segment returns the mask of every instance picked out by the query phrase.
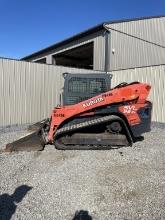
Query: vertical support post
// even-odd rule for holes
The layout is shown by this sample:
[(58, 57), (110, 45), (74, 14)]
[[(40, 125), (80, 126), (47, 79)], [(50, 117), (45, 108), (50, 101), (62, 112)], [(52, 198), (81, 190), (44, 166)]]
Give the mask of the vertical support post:
[(106, 28), (105, 35), (105, 63), (104, 70), (107, 74), (110, 70), (110, 31), (107, 29)]
[(52, 59), (52, 55), (48, 55), (46, 58), (46, 63), (49, 64), (53, 64)]

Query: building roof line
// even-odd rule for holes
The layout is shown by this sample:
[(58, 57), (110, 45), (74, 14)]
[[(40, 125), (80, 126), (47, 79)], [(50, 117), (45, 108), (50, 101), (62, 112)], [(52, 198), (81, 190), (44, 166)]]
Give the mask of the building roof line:
[(113, 20), (106, 22), (104, 23), (109, 24), (121, 23), (135, 21), (141, 20), (145, 20), (149, 19), (158, 18), (165, 17), (165, 13), (164, 15), (149, 16), (138, 17), (132, 18), (131, 18), (116, 20), (111, 21)]
[(103, 26), (104, 23), (102, 23), (92, 28), (90, 28), (82, 32), (80, 32), (80, 33), (66, 39), (62, 41), (58, 42), (57, 43), (43, 49), (36, 52), (32, 54), (22, 58), (21, 60), (25, 60), (41, 54), (44, 53), (45, 53), (50, 50), (56, 49), (56, 48), (64, 45), (78, 39), (82, 37), (84, 37), (90, 34), (92, 34), (105, 28)]
[(105, 29), (105, 25), (110, 24), (120, 23), (127, 22), (142, 20), (148, 19), (157, 18), (165, 17), (165, 15), (161, 15), (157, 16), (153, 16), (143, 17), (129, 19), (125, 19), (115, 20), (111, 21), (103, 22), (95, 26), (77, 34), (62, 41), (56, 43), (52, 45), (40, 50), (22, 58), (20, 59), (23, 60), (27, 60), (34, 57), (39, 55), (43, 53), (47, 53), (48, 51), (53, 50), (66, 44), (69, 43), (73, 42), (73, 41), (86, 36), (94, 33)]

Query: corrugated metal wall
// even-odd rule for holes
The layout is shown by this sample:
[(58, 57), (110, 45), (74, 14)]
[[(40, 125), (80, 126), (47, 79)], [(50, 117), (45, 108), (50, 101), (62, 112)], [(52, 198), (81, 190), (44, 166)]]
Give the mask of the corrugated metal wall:
[(112, 86), (114, 86), (122, 82), (131, 82), (135, 81), (146, 82), (152, 85), (151, 93), (149, 99), (152, 100), (153, 104), (153, 116), (151, 120), (165, 123), (165, 65), (159, 65), (161, 66), (156, 66), (143, 68), (139, 68), (117, 71), (109, 72), (114, 75), (113, 76), (112, 81)]
[[(69, 68), (58, 66), (49, 65), (33, 63), (11, 60), (4, 59), (0, 59), (0, 126), (4, 126), (8, 125), (17, 124), (32, 123), (49, 116), (52, 109), (55, 106), (59, 103), (59, 95), (62, 91), (63, 84), (63, 80), (62, 73), (66, 72), (77, 73), (98, 73), (100, 72), (73, 68)], [(153, 102), (153, 121), (165, 122), (165, 65), (160, 65), (162, 66), (158, 66), (143, 68), (138, 68), (126, 70), (109, 72), (113, 74), (112, 83), (112, 87), (124, 81), (129, 82), (136, 81), (147, 82), (151, 84), (152, 88), (150, 97)]]
[(59, 104), (59, 95), (62, 90), (63, 84), (63, 80), (62, 73), (66, 72), (77, 73), (92, 73), (95, 71), (91, 71), (82, 69), (69, 68), (58, 66), (49, 65), (19, 61), (4, 59), (0, 59), (0, 122), (0, 126), (3, 126), (15, 124), (21, 124), (35, 122), (39, 120), (49, 116), (53, 107)]
[(94, 65), (94, 70), (99, 70), (104, 71), (105, 69), (105, 36), (103, 32), (101, 35), (96, 38), (95, 37), (94, 44), (94, 63), (93, 67)]
[[(165, 64), (165, 17), (161, 17), (159, 18), (155, 18), (125, 22), (110, 24), (106, 26), (110, 28), (111, 34), (111, 43), (110, 70), (128, 69), (129, 68), (148, 66), (154, 65)], [(112, 51), (113, 50), (116, 52), (112, 53)]]

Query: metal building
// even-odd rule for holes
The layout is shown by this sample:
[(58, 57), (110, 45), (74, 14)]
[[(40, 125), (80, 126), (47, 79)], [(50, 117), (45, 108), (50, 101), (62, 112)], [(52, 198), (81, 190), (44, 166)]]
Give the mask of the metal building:
[[(153, 101), (153, 113), (152, 120), (165, 123), (165, 92), (164, 94), (165, 83), (165, 16), (152, 17), (106, 22), (83, 32), (63, 41), (37, 52), (23, 58), (19, 61), (0, 58), (0, 98), (1, 102), (0, 121), (0, 127), (15, 124), (33, 123), (49, 116), (52, 108), (58, 104), (64, 81), (62, 76), (64, 72), (77, 73), (95, 73), (106, 72), (112, 74), (112, 87), (124, 81), (129, 82), (133, 81), (148, 82), (152, 87), (151, 93), (149, 99)], [(46, 64), (54, 64), (52, 65), (44, 65)]]
[(154, 17), (148, 17), (107, 22), (101, 24), (76, 35), (72, 37), (23, 58), (21, 60), (43, 63), (65, 66), (97, 70), (107, 72), (132, 68), (160, 65), (165, 63), (165, 16), (158, 16)]

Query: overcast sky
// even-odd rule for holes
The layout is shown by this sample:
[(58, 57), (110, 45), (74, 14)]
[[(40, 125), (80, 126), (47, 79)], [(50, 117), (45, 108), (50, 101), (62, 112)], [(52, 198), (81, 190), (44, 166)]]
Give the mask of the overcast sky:
[(21, 0), (0, 0), (0, 56), (12, 58), (20, 58), (62, 40), (96, 25), (105, 21), (146, 16), (165, 15), (165, 0), (92, 0)]

